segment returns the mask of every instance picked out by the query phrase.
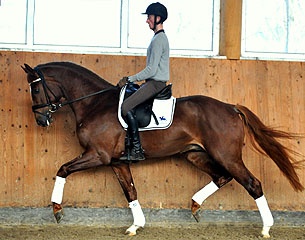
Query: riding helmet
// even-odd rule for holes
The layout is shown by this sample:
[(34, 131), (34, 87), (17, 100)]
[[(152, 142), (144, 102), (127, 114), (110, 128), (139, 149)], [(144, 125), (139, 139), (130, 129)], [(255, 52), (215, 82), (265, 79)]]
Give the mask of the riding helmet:
[(153, 3), (148, 6), (145, 13), (143, 13), (143, 14), (159, 16), (161, 17), (161, 21), (160, 22), (162, 23), (167, 19), (168, 15), (167, 8), (162, 4), (158, 2), (154, 3)]

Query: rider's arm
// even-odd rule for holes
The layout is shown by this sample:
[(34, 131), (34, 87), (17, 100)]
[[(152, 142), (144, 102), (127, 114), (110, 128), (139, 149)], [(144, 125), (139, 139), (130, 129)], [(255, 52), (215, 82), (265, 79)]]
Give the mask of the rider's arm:
[(153, 79), (161, 81), (165, 81), (169, 80), (169, 49), (167, 37), (165, 35), (157, 34), (152, 40), (147, 52), (146, 66), (143, 70), (136, 74), (129, 77), (129, 82), (139, 81), (147, 79)]

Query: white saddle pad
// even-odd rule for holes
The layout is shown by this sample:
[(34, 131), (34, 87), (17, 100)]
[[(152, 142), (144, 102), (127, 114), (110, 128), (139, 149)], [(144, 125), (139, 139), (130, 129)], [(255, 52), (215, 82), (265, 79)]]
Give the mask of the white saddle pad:
[[(153, 104), (153, 108), (152, 109), (157, 119), (159, 124), (157, 125), (155, 120), (153, 116), (152, 115), (151, 120), (148, 126), (143, 128), (139, 128), (139, 131), (154, 130), (166, 129), (170, 127), (172, 123), (176, 102), (176, 98), (172, 96), (172, 97), (166, 100), (161, 100), (155, 99)], [(121, 90), (118, 108), (118, 117), (119, 121), (124, 129), (127, 129), (128, 125), (127, 124), (124, 120), (121, 115), (121, 106), (124, 98), (126, 87), (125, 85)]]

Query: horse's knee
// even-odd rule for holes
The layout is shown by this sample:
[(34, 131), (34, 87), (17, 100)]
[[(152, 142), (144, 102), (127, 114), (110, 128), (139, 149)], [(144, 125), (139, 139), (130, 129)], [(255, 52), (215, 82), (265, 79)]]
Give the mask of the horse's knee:
[(67, 178), (68, 174), (69, 175), (67, 166), (65, 164), (61, 166), (58, 171), (56, 175), (63, 178)]
[(136, 189), (133, 185), (132, 183), (132, 186), (128, 189), (127, 190), (125, 194), (126, 198), (127, 198), (128, 202), (133, 202), (131, 201), (137, 200), (137, 193)]

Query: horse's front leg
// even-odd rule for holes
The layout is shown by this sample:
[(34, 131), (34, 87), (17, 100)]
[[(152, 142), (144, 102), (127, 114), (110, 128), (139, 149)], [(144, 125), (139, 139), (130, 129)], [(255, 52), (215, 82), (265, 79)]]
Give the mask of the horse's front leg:
[(137, 192), (135, 187), (130, 169), (129, 164), (123, 163), (120, 164), (112, 165), (112, 168), (116, 175), (125, 195), (125, 196), (129, 203), (129, 206), (131, 209), (134, 221), (132, 225), (126, 230), (125, 234), (127, 234), (131, 236), (136, 235), (136, 231), (140, 228), (143, 228), (145, 224), (145, 217), (139, 202), (137, 199)]
[(106, 164), (101, 161), (99, 156), (93, 153), (88, 151), (76, 158), (61, 166), (57, 173), (57, 174), (52, 194), (51, 201), (53, 205), (53, 213), (58, 224), (62, 220), (63, 216), (63, 209), (61, 205), (63, 197), (64, 187), (66, 181), (66, 177), (67, 177), (72, 173), (79, 171), (85, 170), (91, 168), (100, 166)]
[(61, 206), (63, 195), (64, 187), (66, 180), (65, 182), (65, 178), (57, 176), (56, 177), (56, 178), (52, 194), (51, 199), (51, 201), (53, 205), (53, 213), (55, 218), (58, 224), (62, 220), (63, 216), (63, 210)]

